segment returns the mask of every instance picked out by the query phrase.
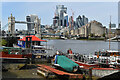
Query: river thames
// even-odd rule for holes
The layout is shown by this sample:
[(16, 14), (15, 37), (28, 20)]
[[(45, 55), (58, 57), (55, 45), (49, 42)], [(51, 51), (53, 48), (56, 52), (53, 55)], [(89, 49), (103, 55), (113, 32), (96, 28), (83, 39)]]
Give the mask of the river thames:
[[(74, 53), (87, 54), (94, 54), (95, 51), (104, 51), (109, 50), (109, 42), (102, 41), (90, 40), (48, 40), (47, 44), (53, 46), (54, 46), (54, 51), (58, 50), (63, 52), (66, 53), (68, 49), (70, 49), (71, 48)], [(119, 50), (119, 48), (120, 42), (110, 42), (111, 48), (111, 50)]]

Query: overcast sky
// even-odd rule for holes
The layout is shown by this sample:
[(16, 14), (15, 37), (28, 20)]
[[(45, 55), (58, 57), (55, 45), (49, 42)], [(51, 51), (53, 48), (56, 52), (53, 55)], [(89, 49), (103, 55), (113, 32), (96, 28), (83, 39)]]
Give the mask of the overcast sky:
[[(41, 24), (44, 24), (51, 25), (53, 22), (52, 23), (53, 19), (56, 6), (57, 5), (64, 5), (68, 8), (67, 9), (68, 16), (71, 16), (72, 14), (71, 8), (74, 12), (74, 20), (80, 15), (85, 15), (89, 20), (89, 21), (93, 20), (97, 20), (97, 21), (102, 23), (103, 25), (108, 27), (108, 25), (110, 21), (110, 14), (112, 17), (112, 23), (115, 23), (118, 27), (118, 2), (2, 2), (2, 19), (3, 27), (6, 23), (7, 25), (8, 19), (8, 15), (9, 17), (12, 12), (13, 16), (15, 16), (15, 20), (18, 21), (24, 21), (26, 20), (26, 16), (30, 14), (34, 14), (38, 15), (39, 18), (41, 18)], [(22, 24), (16, 24), (16, 28), (19, 29), (26, 29), (26, 25)]]

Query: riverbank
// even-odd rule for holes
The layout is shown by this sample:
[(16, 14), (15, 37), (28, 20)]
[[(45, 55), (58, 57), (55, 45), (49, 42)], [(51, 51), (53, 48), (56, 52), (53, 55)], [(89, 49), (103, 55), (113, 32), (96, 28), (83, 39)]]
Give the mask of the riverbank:
[(95, 40), (98, 41), (96, 40), (101, 41), (105, 41), (105, 39), (103, 38), (90, 38), (86, 39), (76, 39), (79, 40)]
[(52, 40), (57, 39), (61, 39), (58, 37), (44, 37), (41, 39), (54, 39)]
[[(15, 79), (14, 80), (18, 79), (23, 80), (32, 80), (30, 79), (38, 80), (42, 80), (40, 79), (44, 80), (45, 78), (41, 75), (37, 74), (37, 64), (30, 64), (24, 65), (26, 64), (22, 65), (24, 64), (18, 64), (19, 68), (20, 69), (10, 68), (8, 70), (2, 71), (2, 79), (4, 80), (9, 79), (7, 80), (11, 79)], [(45, 62), (40, 64), (51, 65), (51, 63), (47, 63)], [(12, 65), (12, 64), (11, 63), (11, 65)], [(14, 65), (15, 65), (15, 64), (14, 63)], [(17, 64), (16, 63), (16, 65), (17, 65)]]
[[(2, 80), (12, 80), (10, 79), (15, 80), (19, 80), (17, 79), (22, 80), (65, 80), (63, 76), (62, 78), (60, 77), (50, 78), (46, 78), (40, 74), (37, 73), (37, 64), (28, 64), (27, 66), (23, 66), (23, 64), (18, 64), (24, 67), (20, 67), (22, 68), (18, 70), (19, 69), (10, 69), (7, 71), (3, 71), (2, 74)], [(89, 79), (89, 75), (84, 75), (84, 78), (88, 80)], [(41, 63), (45, 65), (51, 66), (51, 63)], [(100, 77), (97, 77), (93, 76), (92, 79), (94, 80), (96, 80)]]
[[(105, 41), (105, 38), (80, 38), (76, 39), (73, 40), (98, 40)], [(43, 37), (43, 39), (53, 40), (57, 39), (60, 40), (62, 39), (59, 37)], [(69, 37), (69, 39), (70, 39), (70, 38)], [(72, 41), (72, 38), (71, 39)], [(66, 38), (66, 40), (67, 40), (67, 39)]]

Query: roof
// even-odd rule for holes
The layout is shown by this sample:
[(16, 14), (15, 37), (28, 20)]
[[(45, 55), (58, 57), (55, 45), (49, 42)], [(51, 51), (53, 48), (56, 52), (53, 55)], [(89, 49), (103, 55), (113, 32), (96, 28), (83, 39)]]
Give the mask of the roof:
[[(41, 41), (46, 42), (46, 40), (42, 40), (37, 37), (33, 35), (31, 35), (29, 36), (24, 37), (21, 39), (18, 40), (21, 41), (26, 41), (26, 37), (32, 37), (32, 41)], [(30, 40), (29, 38), (28, 41)]]
[(112, 50), (107, 50), (107, 52), (118, 52), (120, 51)]
[(0, 46), (0, 49), (20, 49), (22, 48), (12, 47), (6, 47), (2, 46), (1, 48)]

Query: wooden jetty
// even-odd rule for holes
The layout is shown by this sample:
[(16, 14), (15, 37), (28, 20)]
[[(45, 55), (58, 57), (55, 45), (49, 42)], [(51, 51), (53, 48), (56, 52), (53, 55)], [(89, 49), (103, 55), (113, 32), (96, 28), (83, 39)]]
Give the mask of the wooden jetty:
[(81, 74), (68, 73), (68, 72), (61, 71), (51, 67), (52, 66), (41, 65), (37, 65), (38, 67), (38, 73), (40, 73), (46, 77), (50, 76), (48, 75), (50, 74), (54, 74), (60, 76), (66, 77), (70, 79), (74, 78), (75, 79), (76, 78), (83, 79), (83, 75)]

